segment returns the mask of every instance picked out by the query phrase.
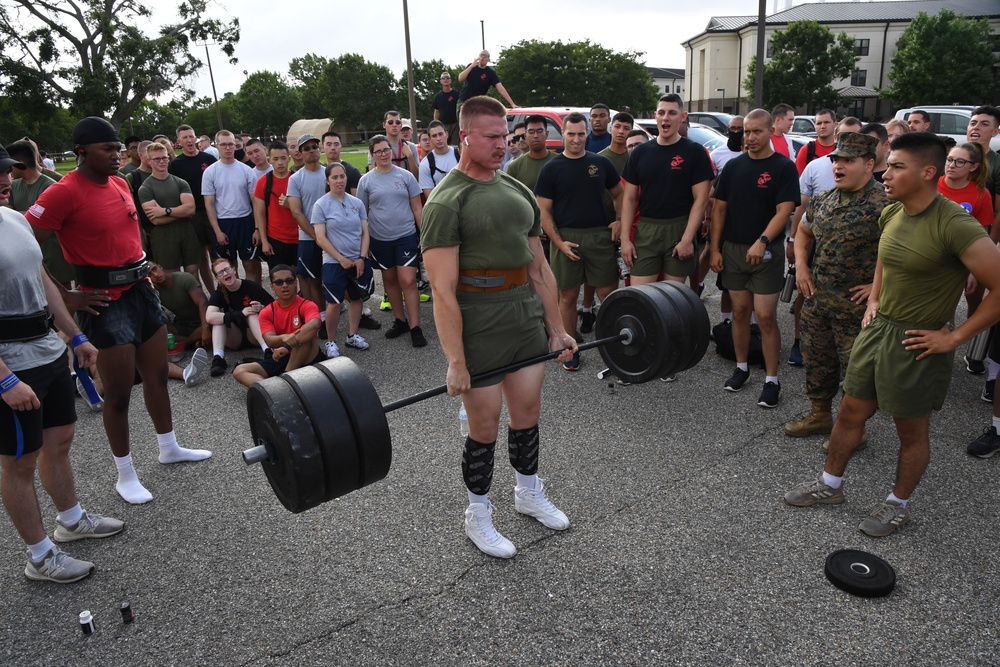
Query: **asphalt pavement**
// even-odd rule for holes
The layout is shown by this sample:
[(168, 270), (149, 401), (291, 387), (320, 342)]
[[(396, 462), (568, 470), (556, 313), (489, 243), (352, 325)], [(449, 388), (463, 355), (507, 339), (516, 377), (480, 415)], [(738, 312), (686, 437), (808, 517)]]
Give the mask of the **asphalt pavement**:
[[(781, 364), (782, 402), (772, 411), (756, 406), (764, 372), (756, 368), (742, 393), (721, 390), (733, 367), (711, 347), (702, 362), (673, 382), (611, 387), (595, 375), (604, 366), (597, 351), (587, 352), (577, 374), (548, 365), (543, 396), (540, 471), (551, 497), (573, 523), (561, 534), (513, 511), (513, 476), (500, 441), (492, 496), (497, 526), (519, 549), (509, 562), (485, 556), (464, 536), (458, 399), (441, 396), (389, 414), (395, 454), (387, 479), (298, 515), (283, 510), (258, 466), (246, 467), (239, 453), (251, 445), (244, 390), (230, 377), (212, 378), (192, 389), (172, 380), (170, 390), (179, 442), (215, 452), (208, 462), (167, 466), (156, 462), (155, 434), (136, 387), (130, 419), (137, 472), (155, 499), (143, 507), (127, 505), (114, 491), (115, 471), (100, 418), (78, 401), (79, 421), (72, 455), (79, 495), (85, 509), (125, 519), (128, 529), (118, 537), (66, 544), (67, 552), (98, 565), (91, 578), (66, 586), (28, 581), (23, 575), (26, 553), (6, 516), (0, 519), (0, 579), (3, 599), (0, 665), (171, 665), (1000, 665), (998, 534), (1000, 457), (984, 461), (966, 455), (965, 446), (987, 425), (992, 408), (978, 398), (984, 381), (957, 361), (946, 406), (931, 418), (931, 465), (912, 499), (910, 524), (891, 537), (875, 539), (858, 532), (857, 524), (886, 497), (893, 483), (898, 444), (891, 419), (879, 413), (868, 422), (872, 446), (856, 455), (847, 472), (844, 505), (793, 509), (782, 502), (783, 491), (822, 470), (821, 437), (785, 438), (782, 424), (807, 412), (803, 369)], [(428, 304), (421, 307), (429, 346), (414, 350), (406, 337), (386, 341), (381, 331), (368, 332), (370, 351), (347, 350), (387, 402), (444, 382), (445, 366)], [(857, 598), (830, 585), (823, 572), (831, 551), (850, 548), (871, 552), (893, 565), (897, 587), (885, 598)], [(76, 620), (82, 609), (92, 611), (97, 632), (84, 637)], [(780, 306), (784, 360), (791, 345), (791, 316)], [(719, 294), (710, 287), (703, 299), (715, 323)], [(129, 601), (136, 621), (124, 626), (118, 608)], [(42, 493), (45, 524), (54, 528), (55, 511)], [(230, 363), (249, 354), (230, 352)]]

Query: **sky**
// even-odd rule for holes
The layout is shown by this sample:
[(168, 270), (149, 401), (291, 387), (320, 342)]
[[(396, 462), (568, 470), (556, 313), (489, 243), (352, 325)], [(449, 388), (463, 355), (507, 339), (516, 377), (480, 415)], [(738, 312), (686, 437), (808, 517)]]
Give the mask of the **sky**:
[[(757, 15), (757, 0), (716, 0), (712, 3), (614, 2), (607, 0), (542, 0), (508, 4), (519, 8), (515, 11), (504, 10), (508, 3), (461, 0), (408, 0), (412, 60), (419, 61), (439, 58), (447, 64), (468, 64), (482, 49), (482, 35), (494, 61), (505, 48), (523, 40), (559, 41), (590, 41), (616, 51), (643, 50), (646, 66), (684, 68), (686, 55), (680, 43), (702, 32), (713, 15)], [(247, 73), (264, 70), (286, 74), (291, 59), (310, 53), (333, 58), (345, 53), (357, 53), (400, 74), (406, 70), (406, 55), (402, 0), (344, 1), (296, 0), (288, 6), (272, 0), (226, 0), (210, 5), (210, 16), (223, 18), (238, 11), (242, 37), (235, 53), (240, 62), (231, 66), (218, 47), (209, 47), (216, 88), (220, 98), (227, 92), (237, 92)], [(199, 96), (212, 96), (207, 66), (190, 84)], [(173, 0), (161, 0), (156, 18), (163, 22), (176, 20)], [(204, 47), (195, 52), (204, 61)], [(768, 0), (769, 14), (775, 0)]]

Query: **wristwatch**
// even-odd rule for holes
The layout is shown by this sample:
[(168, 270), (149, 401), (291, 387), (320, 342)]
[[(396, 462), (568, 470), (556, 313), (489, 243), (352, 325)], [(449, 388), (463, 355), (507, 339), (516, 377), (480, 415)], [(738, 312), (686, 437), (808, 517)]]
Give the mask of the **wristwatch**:
[(760, 235), (759, 239), (764, 245), (768, 245), (770, 241), (768, 237), (765, 235)]
[(170, 217), (172, 213), (172, 209), (170, 207), (166, 207), (164, 210), (164, 213), (166, 217)]

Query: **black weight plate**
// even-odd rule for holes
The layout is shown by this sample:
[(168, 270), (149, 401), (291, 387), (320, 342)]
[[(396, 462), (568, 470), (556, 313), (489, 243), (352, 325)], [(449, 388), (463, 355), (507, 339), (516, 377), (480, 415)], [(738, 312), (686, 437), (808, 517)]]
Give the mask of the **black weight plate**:
[(666, 284), (662, 282), (655, 282), (640, 286), (640, 288), (659, 292), (666, 300), (667, 305), (660, 315), (664, 318), (664, 324), (668, 331), (671, 344), (665, 351), (663, 365), (658, 373), (661, 378), (674, 374), (685, 367), (692, 343), (685, 317), (688, 306), (687, 302)]
[(697, 293), (685, 284), (669, 281), (669, 287), (687, 301), (688, 307), (684, 315), (684, 319), (687, 325), (693, 345), (688, 360), (688, 365), (678, 370), (686, 370), (696, 365), (702, 360), (708, 349), (710, 340), (711, 324), (707, 310)]
[(686, 370), (696, 365), (703, 357), (708, 348), (710, 327), (709, 317), (704, 305), (695, 293), (685, 285), (674, 281), (662, 281), (648, 284), (652, 287), (661, 291), (667, 296), (673, 307), (673, 311), (667, 315), (668, 323), (676, 351), (668, 356), (673, 358), (674, 368), (663, 374), (667, 375)]
[(308, 416), (298, 396), (289, 384), (279, 376), (252, 384), (247, 393), (247, 409), (254, 444), (269, 444), (275, 460), (261, 462), (264, 472), (278, 500), (291, 512), (298, 513), (322, 503), (326, 491), (322, 457)]
[(388, 474), (392, 456), (391, 436), (383, 407), (377, 393), (369, 380), (353, 361), (343, 356), (321, 362), (316, 366), (330, 378), (340, 395), (354, 430), (361, 475), (359, 488), (383, 479)]
[(359, 488), (361, 473), (353, 427), (339, 393), (326, 374), (314, 366), (307, 366), (285, 373), (283, 377), (298, 395), (307, 413), (319, 446), (324, 467), (326, 487), (324, 501), (345, 495)]
[(869, 553), (857, 550), (840, 550), (832, 553), (826, 558), (825, 573), (832, 584), (850, 594), (863, 597), (880, 597), (888, 595), (895, 586), (896, 576), (892, 567), (882, 559)]
[(622, 380), (633, 383), (641, 383), (660, 377), (659, 372), (664, 363), (665, 352), (670, 346), (669, 332), (662, 314), (669, 305), (663, 294), (657, 291), (642, 290), (637, 287), (627, 287), (613, 291), (602, 303), (597, 315), (595, 326), (596, 338), (604, 338), (619, 334), (624, 327), (633, 330), (634, 338), (630, 345), (623, 342), (614, 342), (603, 345), (599, 348), (600, 354), (612, 373)]

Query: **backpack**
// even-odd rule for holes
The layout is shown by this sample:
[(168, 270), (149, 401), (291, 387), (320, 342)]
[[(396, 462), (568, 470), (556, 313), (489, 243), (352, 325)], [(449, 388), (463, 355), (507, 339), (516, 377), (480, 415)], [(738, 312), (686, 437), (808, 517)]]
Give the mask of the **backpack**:
[(806, 150), (807, 154), (806, 159), (806, 164), (812, 161), (816, 158), (816, 141), (810, 141), (806, 146)]
[[(437, 169), (435, 161), (435, 152), (432, 150), (427, 156), (428, 164), (432, 181), (432, 183), (436, 186), (435, 172), (447, 174), (447, 172)], [(452, 147), (453, 153), (457, 164), (460, 158), (460, 150), (456, 147)]]
[[(736, 361), (732, 332), (732, 321), (728, 319), (712, 328), (712, 332), (716, 347), (716, 353), (728, 360)], [(750, 324), (750, 337), (747, 363), (752, 364), (764, 364), (761, 333), (758, 324)]]
[(269, 201), (272, 194), (274, 178), (273, 170), (268, 172), (265, 176), (264, 205), (264, 215), (265, 223), (269, 222)]

